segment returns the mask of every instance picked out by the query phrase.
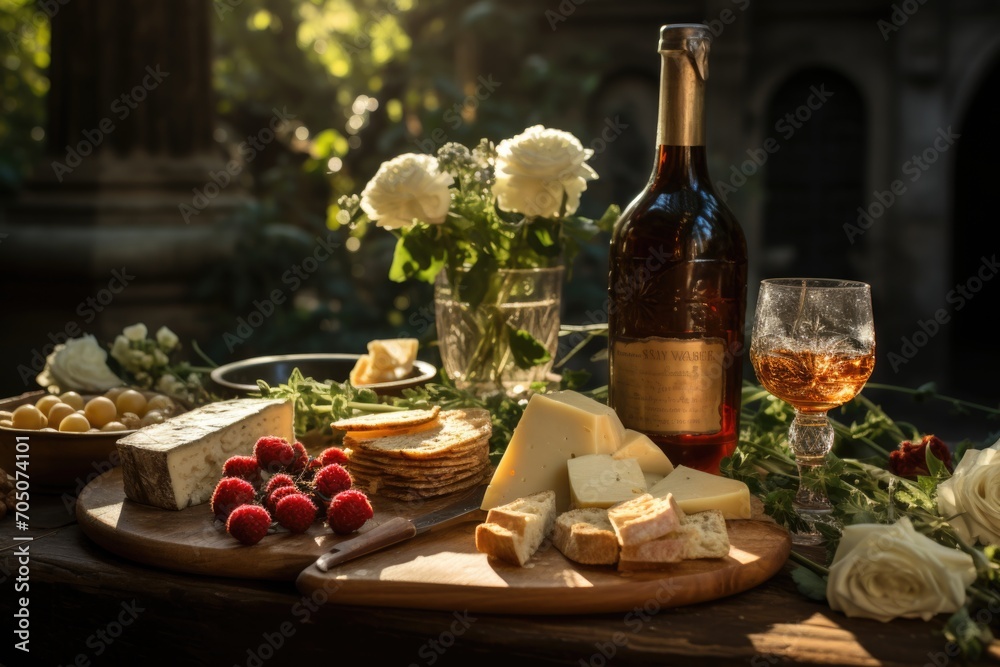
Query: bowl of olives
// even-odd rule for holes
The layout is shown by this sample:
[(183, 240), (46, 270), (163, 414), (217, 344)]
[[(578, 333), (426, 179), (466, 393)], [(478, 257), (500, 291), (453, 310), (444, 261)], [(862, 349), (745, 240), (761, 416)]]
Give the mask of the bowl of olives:
[(77, 493), (98, 475), (118, 465), (119, 461), (116, 446), (118, 439), (148, 425), (161, 422), (185, 410), (184, 406), (165, 395), (129, 387), (116, 387), (102, 394), (81, 394), (73, 391), (57, 395), (44, 391), (29, 392), (16, 397), (0, 400), (0, 468), (14, 473), (21, 470), (30, 490), (43, 493)]

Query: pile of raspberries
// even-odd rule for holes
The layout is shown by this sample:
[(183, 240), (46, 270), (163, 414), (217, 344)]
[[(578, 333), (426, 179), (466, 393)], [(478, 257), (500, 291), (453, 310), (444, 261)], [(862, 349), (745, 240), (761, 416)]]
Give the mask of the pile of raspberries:
[(276, 524), (293, 533), (303, 533), (318, 520), (324, 521), (336, 534), (345, 535), (358, 530), (373, 516), (373, 509), (367, 497), (362, 491), (352, 488), (353, 481), (346, 468), (347, 456), (341, 448), (330, 447), (315, 457), (310, 457), (301, 442), (290, 443), (279, 436), (263, 436), (255, 444), (252, 456), (233, 456), (223, 465), (223, 475), (212, 496), (210, 506), (215, 518), (225, 524), (228, 533), (245, 545), (257, 544)]

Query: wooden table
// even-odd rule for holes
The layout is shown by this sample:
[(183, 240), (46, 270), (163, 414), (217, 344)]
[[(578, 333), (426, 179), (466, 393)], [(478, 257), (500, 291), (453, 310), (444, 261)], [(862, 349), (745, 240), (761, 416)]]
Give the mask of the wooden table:
[[(250, 666), (306, 664), (341, 665), (337, 657), (364, 661), (361, 665), (429, 665), (558, 664), (585, 666), (646, 664), (677, 665), (945, 665), (947, 645), (940, 633), (941, 622), (895, 621), (889, 624), (845, 617), (799, 595), (789, 575), (790, 565), (769, 582), (751, 591), (716, 602), (675, 609), (657, 609), (655, 602), (629, 613), (586, 616), (536, 617), (417, 611), (385, 608), (317, 606), (287, 584), (176, 574), (126, 561), (100, 548), (83, 534), (58, 496), (34, 496), (29, 533), (18, 532), (9, 516), (0, 523), (0, 573), (3, 579), (4, 618), (11, 622), (20, 546), (12, 537), (31, 535), (29, 563), (30, 657), (14, 650), (11, 630), (3, 634), (0, 663), (7, 665), (173, 665)], [(989, 652), (988, 664), (1000, 664), (1000, 641)]]

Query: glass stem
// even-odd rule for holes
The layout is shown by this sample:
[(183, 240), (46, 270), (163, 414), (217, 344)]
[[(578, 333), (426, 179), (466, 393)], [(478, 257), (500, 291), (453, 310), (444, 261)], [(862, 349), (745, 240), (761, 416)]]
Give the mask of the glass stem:
[(815, 478), (813, 471), (824, 464), (826, 454), (831, 450), (834, 440), (834, 430), (825, 412), (807, 412), (796, 410), (794, 419), (789, 429), (789, 438), (799, 472), (800, 483), (795, 502), (801, 512), (828, 514), (832, 509), (828, 499), (824, 493), (810, 486), (806, 480)]

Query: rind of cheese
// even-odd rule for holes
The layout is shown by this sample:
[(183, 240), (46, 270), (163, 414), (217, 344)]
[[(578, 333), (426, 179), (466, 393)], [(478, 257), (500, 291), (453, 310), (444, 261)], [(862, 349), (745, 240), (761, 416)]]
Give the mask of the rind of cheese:
[(665, 476), (673, 471), (674, 467), (664, 452), (645, 434), (631, 429), (626, 429), (624, 442), (621, 448), (612, 454), (613, 458), (618, 459), (634, 458), (638, 460), (640, 467), (644, 473), (653, 473)]
[(621, 447), (625, 429), (616, 413), (606, 405), (572, 391), (562, 391), (548, 394), (535, 394), (530, 398), (486, 492), (481, 508), (487, 510), (514, 500), (550, 489), (556, 491), (556, 505), (559, 512), (569, 509), (570, 500), (567, 461), (572, 458), (593, 454), (610, 454)]
[(618, 503), (632, 499), (645, 493), (647, 488), (644, 476), (637, 460), (633, 458), (617, 460), (606, 454), (594, 454), (571, 459), (567, 462), (572, 506), (578, 508), (608, 508)]
[(257, 439), (266, 435), (276, 435), (294, 441), (291, 401), (272, 399), (237, 399), (212, 403), (141, 429), (117, 441), (126, 496), (133, 501), (166, 509), (177, 510), (207, 502), (222, 475), (222, 464), (233, 455), (251, 455)]
[(740, 481), (707, 473), (679, 465), (673, 472), (649, 489), (650, 494), (657, 497), (662, 497), (671, 492), (684, 513), (691, 514), (716, 509), (721, 511), (725, 519), (751, 519), (750, 493), (747, 485)]

